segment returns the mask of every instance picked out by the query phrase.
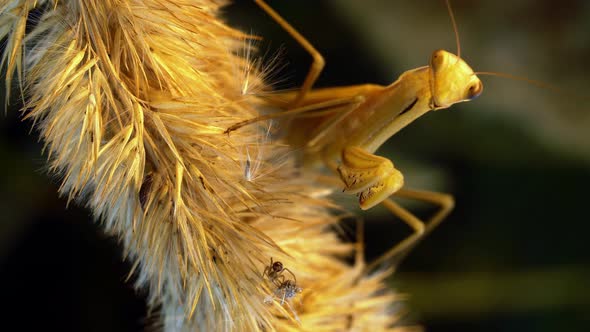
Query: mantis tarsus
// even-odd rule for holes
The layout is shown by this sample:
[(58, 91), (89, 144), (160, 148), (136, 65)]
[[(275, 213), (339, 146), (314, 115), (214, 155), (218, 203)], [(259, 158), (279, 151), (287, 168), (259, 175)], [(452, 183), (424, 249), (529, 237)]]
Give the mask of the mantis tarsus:
[[(433, 51), (429, 65), (404, 72), (395, 82), (387, 86), (368, 84), (352, 86), (311, 89), (325, 65), (321, 54), (285, 20), (262, 0), (254, 1), (292, 36), (312, 56), (313, 62), (299, 91), (276, 94), (268, 97), (268, 103), (285, 111), (255, 118), (238, 123), (227, 129), (228, 133), (248, 124), (264, 120), (291, 115), (314, 118), (302, 121), (296, 119), (292, 125), (301, 136), (291, 135), (290, 139), (297, 145), (303, 145), (307, 160), (319, 160), (340, 177), (347, 193), (359, 195), (360, 208), (366, 210), (380, 203), (413, 229), (414, 233), (393, 247), (368, 266), (369, 270), (407, 251), (422, 237), (436, 227), (448, 214), (455, 204), (452, 195), (434, 192), (403, 189), (404, 180), (402, 174), (389, 159), (374, 154), (377, 149), (390, 137), (416, 119), (430, 111), (448, 108), (456, 103), (470, 100), (482, 94), (483, 86), (476, 74), (460, 56), (443, 50)], [(440, 208), (425, 222), (391, 199), (391, 195), (428, 202)], [(454, 19), (447, 0), (447, 4), (454, 26)]]

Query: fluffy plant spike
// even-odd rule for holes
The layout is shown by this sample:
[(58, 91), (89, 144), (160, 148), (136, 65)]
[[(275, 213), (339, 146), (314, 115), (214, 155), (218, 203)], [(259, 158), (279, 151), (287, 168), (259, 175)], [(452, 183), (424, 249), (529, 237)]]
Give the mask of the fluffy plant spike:
[[(268, 90), (264, 77), (270, 74), (251, 55), (250, 36), (226, 26), (218, 17), (221, 0), (4, 0), (0, 2), (0, 38), (7, 42), (1, 65), (6, 69), (7, 94), (15, 76), (25, 89), (25, 118), (31, 120), (45, 143), (49, 170), (61, 179), (59, 193), (89, 208), (108, 234), (118, 237), (131, 264), (137, 288), (147, 289), (149, 305), (160, 310), (158, 325), (166, 331), (321, 331), (362, 330), (399, 331), (398, 319), (391, 305), (400, 298), (385, 287), (384, 280), (392, 271), (363, 275), (364, 261), (358, 259), (353, 267), (342, 261), (354, 248), (332, 231), (341, 219), (330, 212), (341, 209), (325, 196), (333, 190), (314, 183), (313, 174), (303, 175), (284, 143), (273, 139), (269, 128), (249, 126), (228, 136), (224, 132), (231, 124), (257, 116), (264, 102), (255, 93)], [(261, 275), (270, 258), (283, 262), (297, 279), (279, 300), (280, 288)], [(28, 21), (32, 10), (40, 12), (34, 22)]]

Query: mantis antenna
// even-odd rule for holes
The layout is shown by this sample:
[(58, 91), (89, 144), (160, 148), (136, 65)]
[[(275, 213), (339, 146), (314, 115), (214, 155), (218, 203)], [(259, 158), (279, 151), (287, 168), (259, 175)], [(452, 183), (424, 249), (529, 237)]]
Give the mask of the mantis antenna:
[(526, 77), (509, 74), (510, 73), (496, 72), (478, 71), (473, 73), (477, 75), (494, 76), (509, 79), (511, 80), (522, 81), (537, 87), (551, 91), (559, 94), (566, 95), (570, 95), (573, 97), (578, 98), (581, 96), (574, 95), (563, 89), (561, 89), (551, 84), (538, 80), (530, 79)]
[(452, 24), (455, 36), (457, 51), (457, 57), (461, 59), (461, 51), (460, 40), (459, 36), (458, 29), (452, 8), (449, 0), (445, 0), (447, 8)]

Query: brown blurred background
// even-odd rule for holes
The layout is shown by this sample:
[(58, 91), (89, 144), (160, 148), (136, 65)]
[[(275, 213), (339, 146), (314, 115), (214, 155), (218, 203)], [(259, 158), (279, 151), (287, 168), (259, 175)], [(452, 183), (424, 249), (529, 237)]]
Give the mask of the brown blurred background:
[[(456, 0), (452, 2), (462, 42), (462, 56), (477, 71), (501, 71), (547, 82), (564, 91), (558, 92), (540, 89), (522, 82), (483, 76), (484, 92), (479, 99), (424, 116), (394, 137), (377, 153), (390, 157), (406, 176), (406, 186), (454, 193), (458, 205), (450, 217), (407, 258), (391, 283), (399, 291), (410, 294), (408, 322), (421, 322), (431, 331), (586, 331), (590, 322), (590, 248), (585, 239), (590, 231), (587, 191), (590, 184), (590, 100), (587, 96), (590, 73), (590, 3), (582, 0), (558, 2), (519, 0), (509, 2)], [(129, 265), (121, 262), (121, 249), (91, 221), (91, 212), (56, 197), (59, 180), (48, 177), (36, 134), (29, 135), (31, 122), (20, 123), (16, 97), (12, 108), (0, 120), (1, 183), (0, 188), (0, 284), (3, 288), (2, 301), (3, 325), (13, 330), (110, 331), (140, 331), (149, 322), (143, 297), (135, 295), (130, 282), (124, 282)], [(426, 65), (433, 49), (456, 50), (451, 23), (443, 1), (336, 0), (332, 1), (270, 1), (270, 5), (278, 11), (317, 47), (328, 62), (317, 86), (329, 86), (368, 83), (389, 84), (406, 70)], [(228, 20), (235, 26), (266, 37), (260, 48), (271, 54), (282, 45), (286, 50), (277, 88), (295, 88), (304, 78), (311, 59), (284, 31), (250, 1), (241, 1), (227, 8)], [(368, 256), (373, 258), (407, 234), (409, 229), (379, 208), (366, 215)], [(430, 209), (409, 204), (419, 215), (426, 216)], [(353, 199), (342, 198), (357, 212)]]

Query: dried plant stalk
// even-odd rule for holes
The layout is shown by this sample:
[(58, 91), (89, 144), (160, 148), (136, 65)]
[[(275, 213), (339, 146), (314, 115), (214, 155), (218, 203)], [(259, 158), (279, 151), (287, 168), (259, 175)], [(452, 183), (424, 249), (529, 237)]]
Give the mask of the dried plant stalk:
[[(341, 260), (353, 250), (352, 244), (343, 243), (331, 229), (340, 220), (329, 211), (338, 207), (324, 198), (326, 190), (302, 176), (280, 142), (269, 141), (266, 130), (253, 126), (225, 136), (224, 130), (238, 121), (256, 116), (261, 102), (247, 87), (264, 88), (264, 82), (251, 61), (235, 54), (250, 53), (246, 35), (225, 25), (216, 15), (222, 2), (209, 0), (5, 0), (0, 2), (0, 36), (7, 44), (2, 60), (8, 88), (15, 76), (26, 98), (25, 117), (32, 120), (44, 141), (51, 171), (63, 179), (59, 193), (88, 206), (107, 231), (120, 239), (137, 274), (137, 287), (149, 289), (149, 305), (161, 308), (160, 321), (165, 331), (246, 331), (295, 330), (324, 331), (359, 330), (395, 330), (399, 318), (390, 306), (399, 299), (382, 282), (391, 272), (383, 271), (370, 276), (363, 275), (364, 262), (359, 258), (352, 267)], [(284, 263), (294, 273), (303, 292), (286, 303), (275, 298), (270, 304), (266, 300), (277, 288), (261, 275), (271, 257)]]

